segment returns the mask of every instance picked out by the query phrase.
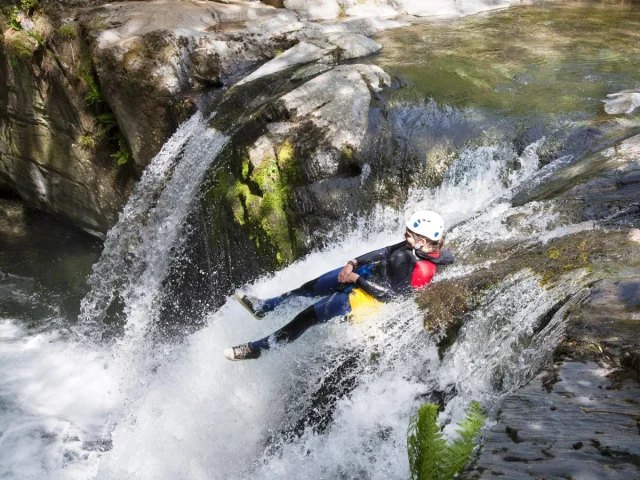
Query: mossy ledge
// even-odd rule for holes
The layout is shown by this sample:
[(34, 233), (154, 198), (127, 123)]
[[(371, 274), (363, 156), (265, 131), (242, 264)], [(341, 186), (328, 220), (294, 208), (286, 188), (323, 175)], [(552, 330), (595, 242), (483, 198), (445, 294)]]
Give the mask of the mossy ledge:
[[(296, 224), (297, 214), (293, 204), (293, 190), (300, 181), (300, 164), (295, 155), (292, 140), (286, 140), (275, 146), (274, 155), (266, 155), (258, 159), (250, 159), (246, 147), (238, 149), (230, 149), (226, 152), (228, 166), (214, 172), (212, 185), (206, 193), (205, 200), (214, 213), (213, 223), (225, 222), (230, 218), (236, 225), (242, 228), (261, 255), (267, 258), (268, 268), (273, 269), (280, 268), (290, 263), (301, 255), (301, 231)], [(214, 224), (213, 231), (220, 231)]]
[(545, 244), (540, 244), (524, 249), (515, 245), (511, 249), (504, 245), (491, 247), (479, 255), (485, 259), (499, 259), (489, 267), (483, 267), (464, 277), (438, 282), (418, 293), (416, 299), (420, 308), (425, 311), (424, 322), (424, 329), (440, 337), (439, 344), (441, 354), (454, 343), (458, 332), (466, 318), (466, 314), (476, 308), (487, 291), (513, 273), (526, 269), (531, 271), (540, 277), (540, 287), (550, 288), (566, 273), (579, 270), (584, 271), (583, 280), (585, 287), (601, 279), (617, 275), (616, 268), (622, 268), (626, 261), (626, 268), (640, 268), (640, 261), (631, 259), (637, 258), (637, 245), (629, 241), (626, 231), (586, 231), (554, 239)]

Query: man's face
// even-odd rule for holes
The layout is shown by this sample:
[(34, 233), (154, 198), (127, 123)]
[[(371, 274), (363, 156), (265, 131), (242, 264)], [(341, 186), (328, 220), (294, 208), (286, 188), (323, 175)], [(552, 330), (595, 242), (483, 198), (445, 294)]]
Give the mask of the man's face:
[(412, 232), (408, 229), (406, 229), (404, 236), (408, 244), (413, 249), (416, 245), (416, 243), (421, 242), (421, 237)]

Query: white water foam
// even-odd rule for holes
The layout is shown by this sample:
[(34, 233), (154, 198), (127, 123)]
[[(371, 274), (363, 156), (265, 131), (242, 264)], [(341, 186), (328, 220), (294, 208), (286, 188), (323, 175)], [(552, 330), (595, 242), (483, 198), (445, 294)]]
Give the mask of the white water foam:
[(0, 478), (32, 479), (53, 478), (86, 479), (95, 475), (96, 462), (111, 428), (106, 422), (107, 415), (119, 404), (119, 386), (105, 366), (106, 351), (96, 348), (88, 350), (55, 333), (30, 335), (10, 320), (2, 320), (0, 327)]
[[(74, 358), (103, 383), (117, 386), (117, 400), (101, 408), (96, 398), (86, 398), (92, 418), (115, 423), (115, 428), (101, 429), (103, 443), (113, 440), (113, 448), (102, 453), (82, 448), (77, 462), (63, 463), (66, 444), (59, 438), (49, 447), (35, 446), (33, 450), (59, 458), (45, 467), (52, 478), (78, 478), (78, 472), (85, 472), (87, 478), (110, 479), (243, 478), (407, 478), (406, 442), (407, 419), (434, 389), (455, 385), (455, 368), (435, 374), (440, 365), (435, 347), (422, 327), (421, 314), (411, 299), (388, 304), (378, 316), (354, 327), (336, 320), (308, 331), (300, 340), (284, 348), (266, 353), (259, 361), (230, 363), (221, 355), (224, 347), (260, 338), (284, 324), (311, 299), (282, 306), (261, 322), (257, 322), (230, 299), (220, 310), (210, 315), (207, 327), (187, 338), (184, 344), (172, 348), (146, 345), (143, 338), (154, 316), (168, 258), (154, 259), (154, 255), (169, 255), (171, 247), (180, 241), (179, 217), (168, 222), (155, 220), (155, 212), (168, 214), (170, 199), (168, 193), (181, 194), (183, 189), (167, 190), (172, 180), (181, 176), (177, 166), (162, 194), (135, 211), (137, 216), (155, 225), (134, 236), (124, 235), (120, 238), (134, 239), (132, 263), (144, 267), (119, 287), (129, 322), (125, 338), (112, 349), (108, 370), (93, 371), (103, 358)], [(480, 212), (503, 208), (514, 185), (523, 181), (512, 176), (509, 167), (519, 161), (522, 171), (534, 176), (537, 159), (534, 146), (520, 159), (505, 146), (495, 146), (464, 152), (439, 190), (412, 193), (414, 201), (401, 212), (380, 208), (372, 218), (359, 219), (353, 232), (325, 250), (313, 254), (282, 271), (257, 280), (247, 291), (265, 297), (279, 294), (343, 263), (358, 254), (401, 240), (404, 216), (419, 206), (440, 209), (454, 221), (465, 221), (479, 229)], [(309, 415), (315, 386), (324, 385), (334, 377), (352, 379), (354, 384), (333, 392), (333, 421), (316, 431), (312, 425), (296, 430), (295, 425)], [(465, 392), (446, 415), (456, 421), (462, 414), (464, 403), (487, 386), (486, 382)], [(107, 269), (122, 265), (129, 249), (119, 243)], [(95, 434), (79, 419), (72, 422), (80, 440)], [(67, 372), (68, 382), (83, 385), (84, 369)], [(355, 373), (335, 373), (336, 366), (347, 365), (355, 357)], [(175, 151), (185, 159), (189, 138)], [(35, 444), (25, 444), (15, 450), (25, 452)], [(166, 234), (153, 231), (167, 224)], [(113, 288), (121, 280), (107, 278)], [(50, 391), (51, 396), (65, 395), (62, 391)], [(318, 408), (327, 408), (325, 398)], [(184, 218), (188, 209), (177, 212)], [(54, 419), (65, 414), (52, 412)], [(134, 226), (121, 229), (136, 232)]]

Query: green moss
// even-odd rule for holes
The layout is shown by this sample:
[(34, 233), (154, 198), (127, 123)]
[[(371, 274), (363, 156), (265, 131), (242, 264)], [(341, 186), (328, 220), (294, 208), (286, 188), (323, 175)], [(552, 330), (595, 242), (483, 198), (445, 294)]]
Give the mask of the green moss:
[(69, 38), (76, 38), (77, 36), (77, 25), (74, 23), (67, 23), (59, 28), (57, 31), (59, 35)]
[(250, 172), (251, 163), (250, 163), (249, 159), (245, 158), (242, 162), (241, 169), (241, 175), (243, 179), (247, 178)]
[(301, 243), (301, 234), (295, 223), (296, 215), (292, 201), (292, 189), (300, 177), (292, 143), (288, 141), (276, 148), (276, 158), (271, 157), (265, 158), (257, 165), (251, 163), (244, 152), (236, 151), (230, 163), (237, 166), (227, 170), (216, 172), (215, 186), (208, 196), (210, 203), (217, 205), (218, 199), (223, 199), (225, 206), (229, 209), (234, 222), (242, 227), (264, 256), (272, 259), (274, 269), (289, 263), (298, 257)]
[(37, 41), (24, 31), (15, 31), (10, 35), (5, 37), (5, 44), (9, 55), (18, 58), (30, 58), (38, 47)]
[(342, 154), (344, 158), (348, 161), (353, 161), (354, 157), (354, 150), (352, 146), (347, 144), (344, 144), (342, 150)]
[(279, 148), (277, 154), (278, 165), (282, 168), (286, 168), (290, 162), (291, 163), (294, 158), (294, 149), (293, 145), (290, 140), (286, 140)]

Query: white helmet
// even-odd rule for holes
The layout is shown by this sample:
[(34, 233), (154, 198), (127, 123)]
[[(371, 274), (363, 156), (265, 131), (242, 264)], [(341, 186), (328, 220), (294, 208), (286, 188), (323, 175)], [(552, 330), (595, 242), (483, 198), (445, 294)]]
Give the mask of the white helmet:
[(438, 213), (431, 211), (418, 211), (413, 213), (407, 222), (406, 227), (412, 232), (416, 234), (427, 238), (433, 241), (438, 241), (444, 236), (444, 220)]

